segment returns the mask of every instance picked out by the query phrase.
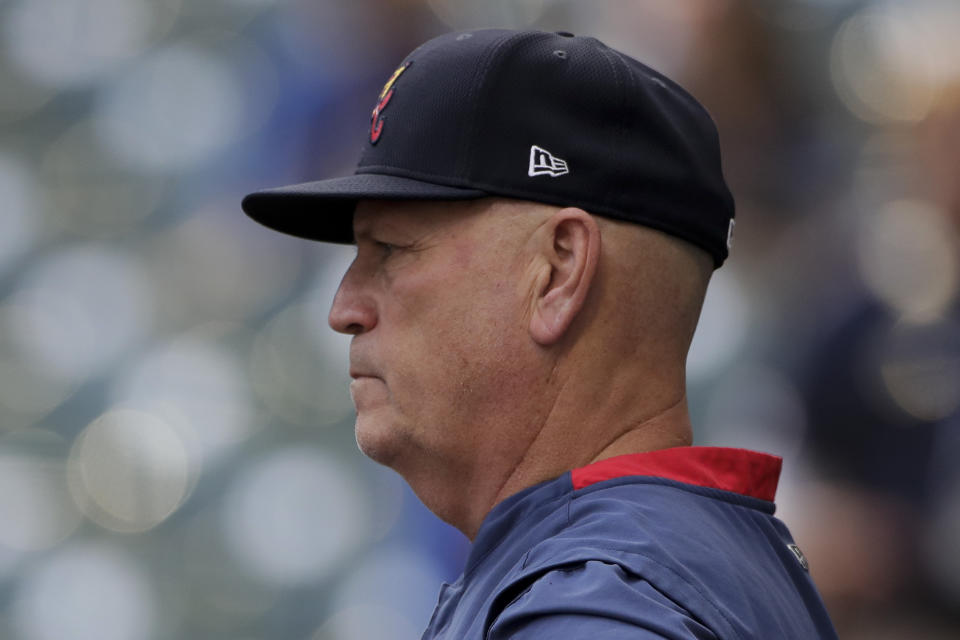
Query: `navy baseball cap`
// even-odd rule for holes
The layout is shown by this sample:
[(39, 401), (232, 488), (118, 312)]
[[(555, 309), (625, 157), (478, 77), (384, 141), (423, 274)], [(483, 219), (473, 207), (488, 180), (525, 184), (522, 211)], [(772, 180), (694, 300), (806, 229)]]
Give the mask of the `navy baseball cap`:
[(353, 175), (259, 191), (245, 196), (241, 207), (251, 218), (275, 230), (310, 239), (339, 243), (353, 243), (352, 216), (357, 201), (365, 199), (430, 200), (463, 200), (497, 196), (579, 207), (593, 214), (641, 224), (687, 240), (711, 253), (717, 267), (727, 258), (733, 227), (734, 203), (722, 176), (718, 135), (711, 117), (693, 97), (669, 78), (593, 38), (561, 33), (487, 29), (444, 34), (413, 50), (391, 76), (376, 100), (360, 159)]

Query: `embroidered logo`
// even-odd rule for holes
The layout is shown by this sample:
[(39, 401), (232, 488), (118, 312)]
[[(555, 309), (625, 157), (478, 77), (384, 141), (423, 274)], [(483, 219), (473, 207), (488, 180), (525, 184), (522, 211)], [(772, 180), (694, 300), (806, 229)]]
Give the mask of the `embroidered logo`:
[(394, 92), (394, 85), (399, 77), (409, 66), (412, 62), (407, 62), (396, 69), (388, 80), (379, 95), (378, 101), (371, 114), (370, 142), (374, 144), (379, 140), (383, 129), (384, 121), (382, 116), (382, 112), (389, 102)]
[(729, 222), (727, 234), (726, 244), (728, 251), (732, 249), (734, 238), (735, 220), (731, 218)]
[(536, 145), (532, 145), (530, 151), (528, 174), (531, 177), (546, 175), (557, 177), (569, 173), (569, 169), (566, 161), (555, 156), (546, 150)]
[(807, 560), (797, 544), (787, 544), (788, 548), (793, 554), (804, 571), (809, 571), (809, 565)]

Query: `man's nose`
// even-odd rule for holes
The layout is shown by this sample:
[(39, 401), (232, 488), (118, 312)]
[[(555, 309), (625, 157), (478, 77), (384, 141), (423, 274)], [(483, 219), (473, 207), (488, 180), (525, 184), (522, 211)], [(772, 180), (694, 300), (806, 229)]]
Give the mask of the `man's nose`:
[(345, 274), (335, 295), (328, 318), (328, 322), (331, 328), (338, 332), (351, 335), (357, 335), (372, 330), (376, 324), (377, 320), (376, 309), (373, 301), (359, 281), (360, 275), (354, 265), (350, 267)]

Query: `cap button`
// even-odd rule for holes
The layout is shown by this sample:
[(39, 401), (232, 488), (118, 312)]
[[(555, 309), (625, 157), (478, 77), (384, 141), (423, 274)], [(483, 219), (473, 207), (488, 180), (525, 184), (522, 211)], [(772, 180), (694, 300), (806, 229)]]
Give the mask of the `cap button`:
[(566, 31), (557, 31), (556, 34), (563, 37), (575, 37), (573, 33)]

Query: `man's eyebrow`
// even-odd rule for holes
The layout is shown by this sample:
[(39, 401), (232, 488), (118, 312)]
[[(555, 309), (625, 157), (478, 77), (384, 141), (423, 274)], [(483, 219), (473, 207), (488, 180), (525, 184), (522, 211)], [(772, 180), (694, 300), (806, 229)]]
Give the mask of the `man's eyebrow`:
[(377, 224), (373, 221), (368, 220), (359, 224), (355, 224), (353, 232), (354, 240), (369, 240), (374, 238), (378, 234), (384, 232), (389, 232), (390, 228), (388, 225), (382, 224)]

